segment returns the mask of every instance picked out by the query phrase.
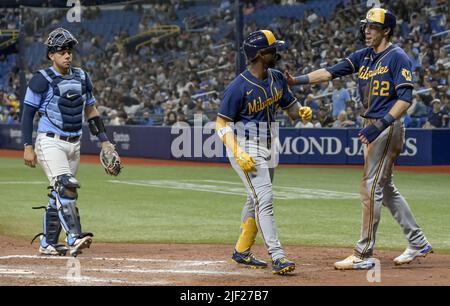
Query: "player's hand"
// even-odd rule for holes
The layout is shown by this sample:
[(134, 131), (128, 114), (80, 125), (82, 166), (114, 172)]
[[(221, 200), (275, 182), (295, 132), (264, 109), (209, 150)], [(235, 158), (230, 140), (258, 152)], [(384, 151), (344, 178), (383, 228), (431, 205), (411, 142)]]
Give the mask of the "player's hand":
[(362, 143), (368, 145), (370, 142), (369, 141), (364, 135), (360, 134), (359, 133), (359, 138)]
[(309, 121), (312, 119), (312, 111), (310, 107), (304, 106), (299, 108), (299, 115), (302, 120)]
[(24, 148), (24, 164), (30, 167), (35, 168), (37, 163), (37, 158), (33, 148), (33, 146), (29, 145)]
[(294, 77), (287, 71), (285, 71), (285, 76), (287, 80), (288, 86), (291, 87), (295, 85), (294, 82)]
[(239, 148), (238, 148), (235, 153), (234, 155), (237, 162), (243, 171), (247, 172), (251, 172), (256, 170), (256, 163), (253, 157), (243, 150)]
[(372, 142), (381, 134), (382, 130), (379, 130), (375, 125), (371, 124), (361, 130), (358, 134), (359, 138), (362, 143), (367, 145)]

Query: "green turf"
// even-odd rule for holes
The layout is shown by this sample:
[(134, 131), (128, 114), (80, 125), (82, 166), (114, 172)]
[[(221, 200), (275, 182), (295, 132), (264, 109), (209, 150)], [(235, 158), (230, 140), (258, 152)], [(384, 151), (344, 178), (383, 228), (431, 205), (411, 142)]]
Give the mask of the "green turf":
[[(111, 183), (99, 165), (82, 164), (78, 176), (82, 186), (78, 203), (84, 229), (95, 233), (96, 241), (117, 242), (227, 243), (233, 244), (238, 236), (241, 210), (245, 199), (244, 195), (233, 195), (199, 191), (128, 185)], [(315, 199), (297, 200), (275, 199), (275, 215), (282, 243), (288, 245), (352, 246), (359, 236), (361, 211), (359, 199)], [(42, 210), (31, 210), (32, 206), (45, 205), (47, 184), (41, 168), (33, 169), (25, 167), (20, 159), (0, 158), (0, 234), (29, 238), (41, 230)], [(407, 172), (396, 172), (395, 183), (411, 205), (419, 223), (436, 249), (450, 253), (450, 174), (427, 174)], [(305, 169), (283, 168), (276, 171), (274, 185), (358, 193), (361, 171), (356, 169)], [(240, 183), (232, 168), (141, 166), (129, 166), (125, 168), (118, 181), (145, 180), (216, 180)], [(407, 244), (399, 228), (387, 210), (383, 209), (377, 242), (377, 247), (401, 249)], [(37, 184), (4, 184), (12, 181), (42, 181)]]

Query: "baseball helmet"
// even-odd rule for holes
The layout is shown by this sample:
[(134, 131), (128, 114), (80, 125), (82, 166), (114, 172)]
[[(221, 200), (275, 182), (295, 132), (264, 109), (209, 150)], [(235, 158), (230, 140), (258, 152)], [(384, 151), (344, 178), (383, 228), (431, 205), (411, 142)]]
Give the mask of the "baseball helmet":
[(47, 50), (47, 58), (49, 53), (63, 50), (72, 49), (78, 42), (72, 34), (67, 30), (63, 28), (57, 28), (50, 33), (45, 43), (48, 49)]
[[(251, 61), (256, 58), (256, 57), (260, 51), (262, 52), (272, 50), (278, 50), (282, 49), (286, 47), (286, 43), (281, 40), (277, 40), (272, 32), (268, 30), (259, 30), (249, 34), (249, 36), (244, 40), (243, 45), (243, 50), (248, 61)], [(281, 58), (278, 54), (277, 59)]]
[(389, 34), (389, 37), (393, 35), (393, 32), (396, 26), (396, 18), (390, 11), (380, 8), (371, 8), (367, 13), (365, 19), (361, 20), (361, 36), (364, 41), (365, 39), (365, 34), (364, 32), (367, 25), (374, 25), (378, 26), (383, 29), (390, 28), (391, 30)]

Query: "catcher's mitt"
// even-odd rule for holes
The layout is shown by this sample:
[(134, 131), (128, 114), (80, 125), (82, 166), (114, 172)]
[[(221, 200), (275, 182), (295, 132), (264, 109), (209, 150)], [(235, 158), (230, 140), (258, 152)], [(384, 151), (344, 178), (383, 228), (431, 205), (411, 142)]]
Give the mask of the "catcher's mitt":
[(106, 147), (102, 147), (102, 149), (100, 153), (100, 159), (101, 163), (104, 168), (106, 173), (113, 176), (117, 176), (121, 171), (122, 167), (120, 157), (115, 149), (115, 145), (111, 144)]

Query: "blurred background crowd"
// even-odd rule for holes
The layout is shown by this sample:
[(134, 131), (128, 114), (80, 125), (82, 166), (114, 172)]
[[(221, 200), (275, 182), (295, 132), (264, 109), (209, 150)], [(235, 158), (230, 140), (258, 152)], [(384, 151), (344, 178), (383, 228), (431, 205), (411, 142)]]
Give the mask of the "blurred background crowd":
[[(66, 21), (67, 9), (48, 8), (52, 5), (50, 0), (42, 2), (44, 7), (0, 8), (0, 123), (17, 123), (20, 115), (20, 98), (24, 93), (24, 87), (35, 71), (48, 66), (43, 43), (51, 29), (61, 26), (71, 31), (80, 43), (74, 53), (74, 65), (81, 67), (89, 73), (94, 84), (98, 110), (109, 125), (155, 125), (170, 126), (180, 122), (193, 123), (195, 114), (201, 116), (203, 123), (214, 120), (226, 85), (235, 77), (235, 24), (234, 1), (224, 0), (202, 1), (134, 1), (119, 4), (83, 7), (80, 24)], [(289, 46), (276, 68), (297, 75), (334, 64), (362, 46), (358, 38), (360, 22), (367, 10), (367, 1), (356, 0), (284, 1), (250, 1), (243, 1), (244, 35), (262, 28), (271, 29), (277, 38), (285, 40)], [(397, 17), (397, 26), (393, 40), (407, 52), (413, 64), (415, 86), (413, 103), (404, 119), (407, 127), (440, 128), (449, 127), (450, 103), (450, 60), (449, 7), (446, 0), (406, 0), (402, 1), (386, 1), (383, 7), (391, 10)], [(301, 103), (311, 107), (314, 113), (312, 122), (292, 121), (280, 110), (276, 118), (281, 126), (303, 128), (336, 127), (342, 128), (362, 126), (359, 114), (363, 111), (356, 88), (356, 76), (349, 76), (324, 84), (291, 88)]]

